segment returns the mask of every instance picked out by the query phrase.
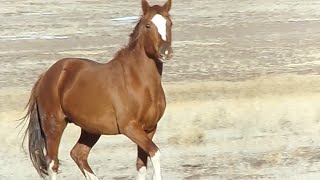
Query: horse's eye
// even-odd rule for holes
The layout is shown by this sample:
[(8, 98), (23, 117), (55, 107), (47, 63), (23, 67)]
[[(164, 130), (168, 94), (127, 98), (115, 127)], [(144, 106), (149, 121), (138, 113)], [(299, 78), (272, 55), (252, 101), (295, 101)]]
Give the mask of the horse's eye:
[(146, 27), (149, 28), (151, 27), (150, 24), (146, 24)]

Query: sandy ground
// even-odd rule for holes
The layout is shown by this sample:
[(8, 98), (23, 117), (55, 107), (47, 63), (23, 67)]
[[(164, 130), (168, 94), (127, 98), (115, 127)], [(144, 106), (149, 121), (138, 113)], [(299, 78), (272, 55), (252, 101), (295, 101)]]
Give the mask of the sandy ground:
[[(228, 179), (256, 179), (311, 180), (320, 178), (320, 80), (319, 76), (320, 64), (320, 2), (315, 0), (304, 1), (296, 0), (243, 1), (223, 0), (173, 0), (172, 18), (174, 23), (173, 36), (174, 60), (165, 64), (163, 80), (168, 102), (167, 110), (159, 125), (155, 140), (162, 153), (162, 162), (163, 178), (171, 180), (182, 179), (189, 180)], [(106, 63), (126, 42), (140, 11), (139, 1), (115, 1), (74, 0), (54, 1), (27, 0), (25, 1), (0, 1), (0, 143), (0, 179), (12, 180), (21, 179), (39, 179), (27, 155), (20, 149), (21, 137), (15, 120), (22, 116), (24, 106), (27, 102), (31, 87), (38, 75), (58, 59), (65, 57), (84, 57)], [(136, 146), (123, 136), (103, 136), (93, 149), (89, 161), (99, 178), (121, 180), (135, 178)], [(69, 125), (62, 140), (59, 156), (61, 160), (59, 179), (84, 179), (69, 156), (69, 152), (78, 139), (80, 129), (73, 125)], [(152, 4), (164, 1), (151, 1)], [(150, 167), (149, 180), (152, 173)]]

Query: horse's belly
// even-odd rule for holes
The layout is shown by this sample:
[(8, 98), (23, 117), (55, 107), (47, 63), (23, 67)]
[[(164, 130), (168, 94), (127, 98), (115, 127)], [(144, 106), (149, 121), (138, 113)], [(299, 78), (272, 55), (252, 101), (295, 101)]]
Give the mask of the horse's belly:
[(115, 117), (112, 113), (106, 113), (105, 111), (104, 115), (90, 115), (82, 113), (74, 114), (71, 112), (70, 118), (72, 122), (88, 132), (96, 134), (101, 134), (110, 135), (117, 134), (119, 133)]
[(83, 129), (89, 132), (99, 134), (117, 134), (119, 133), (114, 110), (110, 103), (105, 99), (103, 95), (98, 96), (91, 96), (87, 93), (86, 95), (77, 95), (71, 91), (72, 92), (64, 96), (63, 103), (63, 108), (64, 112), (70, 120), (70, 121), (79, 126)]

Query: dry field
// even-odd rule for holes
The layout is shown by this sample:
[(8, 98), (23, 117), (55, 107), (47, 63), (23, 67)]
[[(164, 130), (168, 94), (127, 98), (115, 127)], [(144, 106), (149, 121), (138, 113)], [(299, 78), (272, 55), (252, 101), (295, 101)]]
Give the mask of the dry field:
[[(166, 112), (159, 125), (155, 140), (162, 152), (162, 162), (163, 178), (167, 180), (206, 180), (210, 179), (227, 180), (277, 179), (286, 180), (320, 180), (320, 77), (320, 2), (316, 0), (244, 0), (173, 0), (172, 18), (174, 22), (173, 35), (174, 60), (164, 65), (163, 82), (167, 97), (168, 104)], [(20, 149), (21, 137), (15, 120), (22, 116), (32, 85), (40, 73), (44, 71), (57, 60), (64, 57), (83, 57), (106, 63), (126, 42), (140, 12), (139, 0), (122, 1), (74, 0), (55, 1), (51, 0), (0, 1), (0, 167), (0, 180), (31, 180), (39, 178), (27, 155)], [(93, 149), (89, 161), (99, 178), (119, 180), (135, 179), (136, 146), (126, 138), (119, 136), (103, 136)], [(71, 180), (84, 179), (76, 166), (69, 156), (69, 152), (79, 137), (79, 128), (70, 123), (63, 137), (59, 155), (61, 162), (59, 178)], [(160, 3), (165, 1), (150, 0), (151, 4)], [(152, 173), (150, 168), (149, 179)]]

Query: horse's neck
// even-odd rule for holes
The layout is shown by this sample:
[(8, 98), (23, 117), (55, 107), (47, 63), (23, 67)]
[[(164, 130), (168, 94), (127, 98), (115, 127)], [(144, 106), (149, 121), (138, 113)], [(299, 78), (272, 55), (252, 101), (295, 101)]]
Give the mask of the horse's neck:
[(161, 63), (157, 60), (151, 59), (146, 55), (145, 50), (138, 45), (134, 48), (128, 49), (124, 49), (125, 52), (122, 54), (120, 54), (119, 60), (123, 66), (124, 70), (128, 73), (134, 73), (135, 75), (142, 76), (141, 78), (146, 79), (150, 78), (157, 81), (161, 81), (162, 71), (162, 63)]

